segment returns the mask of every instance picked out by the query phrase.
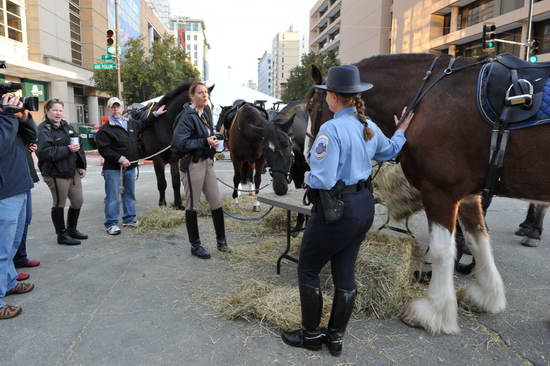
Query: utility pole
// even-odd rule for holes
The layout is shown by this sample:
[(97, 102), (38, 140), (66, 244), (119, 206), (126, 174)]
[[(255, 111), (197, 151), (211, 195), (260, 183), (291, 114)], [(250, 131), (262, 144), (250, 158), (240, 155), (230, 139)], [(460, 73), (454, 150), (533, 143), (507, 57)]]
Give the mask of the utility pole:
[(533, 8), (533, 4), (534, 0), (529, 0), (528, 21), (527, 39), (526, 43), (527, 45), (525, 55), (525, 60), (529, 60), (530, 52), (531, 48), (532, 32), (532, 26)]
[(121, 80), (120, 59), (119, 36), (119, 27), (118, 6), (119, 0), (115, 0), (115, 48), (117, 76), (117, 82), (118, 98), (122, 101), (122, 84)]

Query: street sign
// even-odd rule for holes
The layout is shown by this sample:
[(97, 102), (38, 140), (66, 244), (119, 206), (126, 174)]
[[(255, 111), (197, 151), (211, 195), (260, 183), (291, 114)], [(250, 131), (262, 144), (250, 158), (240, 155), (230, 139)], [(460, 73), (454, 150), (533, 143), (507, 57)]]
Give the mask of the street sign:
[(96, 70), (112, 70), (116, 69), (116, 65), (114, 64), (93, 64), (93, 69)]
[(102, 60), (105, 61), (111, 61), (115, 59), (115, 56), (114, 56), (110, 54), (102, 54), (101, 57)]

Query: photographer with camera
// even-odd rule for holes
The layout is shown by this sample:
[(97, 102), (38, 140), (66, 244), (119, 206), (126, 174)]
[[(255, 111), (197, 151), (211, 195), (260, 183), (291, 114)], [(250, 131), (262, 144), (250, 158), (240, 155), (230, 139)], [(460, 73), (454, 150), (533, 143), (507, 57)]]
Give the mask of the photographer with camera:
[[(29, 105), (28, 100), (21, 101), (19, 97), (13, 97), (6, 94), (19, 89), (17, 84), (0, 83), (0, 92), (2, 96), (0, 110), (0, 298), (10, 295), (30, 292), (35, 286), (30, 283), (17, 283), (17, 274), (13, 261), (14, 256), (21, 242), (25, 226), (27, 202), (27, 195), (33, 185), (27, 162), (25, 143), (22, 136), (32, 137), (32, 132), (21, 126), (21, 122), (28, 119), (29, 114), (24, 108), (33, 110), (34, 105)], [(22, 311), (21, 307), (9, 305), (0, 300), (0, 319), (7, 319), (15, 317)]]
[[(81, 207), (83, 203), (82, 180), (86, 174), (86, 158), (84, 153), (80, 148), (78, 134), (70, 124), (64, 120), (64, 102), (55, 98), (47, 101), (45, 105), (45, 120), (38, 126), (38, 165), (44, 180), (51, 192), (53, 200), (51, 216), (57, 237), (58, 244), (65, 245), (77, 245), (81, 244), (80, 240), (86, 240), (88, 236), (76, 230)], [(67, 217), (67, 226), (65, 222), (64, 208), (68, 197), (70, 204)]]

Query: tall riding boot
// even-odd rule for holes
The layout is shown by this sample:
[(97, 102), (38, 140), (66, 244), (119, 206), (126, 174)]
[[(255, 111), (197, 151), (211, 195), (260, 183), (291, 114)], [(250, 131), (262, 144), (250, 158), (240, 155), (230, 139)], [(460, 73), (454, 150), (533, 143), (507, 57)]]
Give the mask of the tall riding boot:
[(53, 207), (51, 210), (51, 215), (54, 226), (56, 231), (58, 244), (69, 245), (78, 245), (82, 243), (78, 240), (71, 238), (65, 228), (64, 208), (60, 207)]
[(67, 232), (69, 236), (75, 239), (78, 239), (83, 240), (88, 239), (88, 235), (86, 235), (82, 233), (77, 230), (77, 225), (80, 212), (80, 209), (69, 208), (68, 210), (67, 227)]
[(218, 250), (222, 252), (226, 252), (230, 251), (227, 244), (225, 233), (224, 217), (223, 208), (221, 207), (212, 211), (212, 218), (215, 230), (216, 236), (217, 246)]
[(339, 356), (342, 351), (342, 344), (347, 325), (352, 314), (357, 291), (355, 290), (350, 291), (336, 288), (334, 296), (332, 310), (328, 325), (327, 332), (325, 337), (326, 343), (330, 352), (333, 356)]
[(320, 289), (303, 284), (299, 285), (302, 319), (302, 328), (295, 331), (287, 332), (282, 332), (282, 340), (287, 344), (294, 347), (300, 347), (312, 350), (320, 350), (322, 346), (323, 334), (319, 327), (323, 306), (322, 294)]
[(193, 210), (185, 210), (185, 220), (189, 239), (191, 246), (191, 254), (200, 258), (205, 259), (210, 259), (210, 253), (202, 246), (200, 241), (199, 234), (197, 216), (197, 211)]

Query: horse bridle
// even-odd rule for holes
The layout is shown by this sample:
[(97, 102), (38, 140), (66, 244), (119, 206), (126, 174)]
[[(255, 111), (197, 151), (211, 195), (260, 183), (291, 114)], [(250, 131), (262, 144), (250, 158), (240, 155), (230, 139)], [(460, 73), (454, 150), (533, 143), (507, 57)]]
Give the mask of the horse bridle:
[[(283, 175), (288, 184), (290, 184), (291, 183), (293, 178), (291, 172), (273, 168), (270, 167), (269, 170), (270, 176), (273, 177), (273, 173), (278, 173)], [(289, 166), (291, 167), (293, 164), (295, 159), (295, 155), (293, 150), (292, 147), (293, 146), (293, 142), (291, 137), (287, 135), (287, 136), (289, 140), (289, 145), (291, 149), (290, 162)], [(281, 155), (283, 154), (279, 152)]]

